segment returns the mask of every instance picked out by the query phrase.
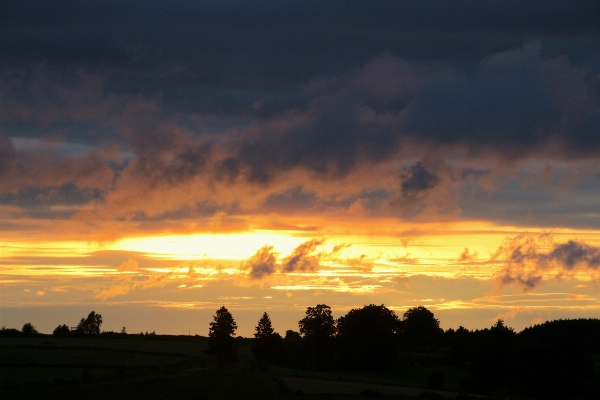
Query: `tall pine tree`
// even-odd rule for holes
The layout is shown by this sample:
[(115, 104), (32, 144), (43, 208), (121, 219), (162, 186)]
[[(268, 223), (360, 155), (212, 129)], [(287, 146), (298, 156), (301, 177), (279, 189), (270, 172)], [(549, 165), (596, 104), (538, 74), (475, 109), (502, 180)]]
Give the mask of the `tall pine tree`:
[(258, 322), (258, 324), (256, 327), (256, 331), (254, 334), (255, 338), (259, 339), (266, 338), (270, 337), (274, 332), (270, 318), (268, 314), (265, 311), (263, 315)]
[(237, 326), (231, 314), (224, 305), (216, 313), (214, 317), (214, 321), (210, 323), (209, 334), (209, 353), (218, 356), (219, 365), (226, 361), (232, 361), (236, 359), (237, 348), (234, 337)]
[(256, 327), (256, 332), (254, 333), (255, 339), (252, 348), (253, 355), (255, 359), (263, 361), (276, 361), (281, 352), (280, 351), (282, 338), (278, 333), (274, 332), (270, 318), (268, 314), (264, 312)]

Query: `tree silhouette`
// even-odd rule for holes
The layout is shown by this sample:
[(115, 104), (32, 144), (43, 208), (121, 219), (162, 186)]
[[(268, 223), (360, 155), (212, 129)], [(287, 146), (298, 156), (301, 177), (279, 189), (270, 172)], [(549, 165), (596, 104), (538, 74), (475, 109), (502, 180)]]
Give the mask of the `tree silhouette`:
[(225, 361), (230, 361), (236, 359), (236, 346), (234, 337), (237, 326), (231, 314), (224, 305), (221, 308), (217, 310), (209, 329), (209, 354), (217, 355), (220, 366)]
[(100, 327), (102, 323), (102, 316), (92, 311), (85, 320), (83, 317), (78, 324), (76, 330), (79, 333), (86, 336), (93, 335), (98, 335), (100, 332)]
[(274, 330), (273, 330), (271, 321), (269, 316), (265, 311), (256, 327), (256, 331), (254, 334), (255, 338), (260, 339), (267, 338), (274, 334)]
[(35, 326), (28, 322), (23, 325), (21, 332), (25, 335), (33, 335), (38, 334), (38, 332)]
[(443, 334), (443, 330), (439, 326), (439, 321), (435, 318), (433, 313), (423, 306), (419, 306), (410, 309), (405, 312), (400, 326), (401, 336), (407, 344), (417, 346), (431, 346), (436, 344)]
[(344, 316), (337, 319), (338, 341), (338, 351), (341, 362), (346, 366), (357, 369), (374, 370), (385, 369), (391, 365), (397, 354), (397, 340), (396, 336), (399, 326), (399, 320), (395, 313), (384, 306), (372, 304), (359, 309), (353, 309)]
[(324, 304), (319, 304), (315, 307), (308, 307), (306, 311), (306, 317), (299, 321), (300, 334), (306, 338), (315, 339), (323, 339), (332, 338), (336, 333), (336, 323), (332, 315), (330, 307)]
[(475, 331), (473, 336), (474, 340), (474, 346), (469, 371), (469, 375), (465, 381), (465, 388), (483, 391), (499, 391), (506, 387), (508, 384), (513, 382), (515, 366), (514, 351), (517, 337), (513, 329), (505, 325), (503, 320), (499, 319), (491, 328), (482, 330)]
[(324, 304), (319, 304), (315, 307), (307, 307), (305, 318), (299, 321), (299, 329), (304, 338), (307, 350), (312, 359), (312, 361), (319, 369), (328, 366), (333, 361), (334, 347), (333, 339), (337, 331), (336, 327), (336, 323), (332, 315), (330, 307)]
[(299, 333), (295, 331), (291, 330), (287, 330), (283, 339), (283, 352), (282, 359), (286, 364), (297, 368), (301, 368), (306, 366), (306, 354), (303, 350), (303, 340)]
[(281, 343), (282, 339), (280, 335), (273, 330), (271, 321), (268, 314), (265, 312), (259, 321), (254, 334), (255, 338), (252, 348), (253, 355), (255, 359), (265, 361), (277, 361), (281, 353)]
[(460, 366), (464, 366), (471, 360), (473, 351), (473, 333), (462, 326), (459, 327), (452, 335), (449, 341), (449, 360), (454, 364)]
[(55, 328), (53, 332), (53, 336), (66, 336), (70, 334), (70, 327), (65, 324), (61, 325), (59, 325)]

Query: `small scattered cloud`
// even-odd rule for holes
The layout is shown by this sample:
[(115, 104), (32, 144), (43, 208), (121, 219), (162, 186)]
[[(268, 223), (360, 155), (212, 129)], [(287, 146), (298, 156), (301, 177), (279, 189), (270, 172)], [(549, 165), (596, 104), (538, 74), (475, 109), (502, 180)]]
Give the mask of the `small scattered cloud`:
[(260, 249), (251, 257), (249, 259), (242, 263), (242, 269), (250, 269), (249, 275), (251, 279), (260, 279), (276, 272), (277, 266), (276, 262), (277, 262), (278, 253), (273, 250), (273, 246), (265, 245)]
[(323, 252), (316, 253), (317, 248), (324, 243), (324, 239), (313, 239), (303, 243), (293, 250), (292, 254), (283, 260), (282, 268), (284, 272), (298, 272), (313, 271), (318, 269), (320, 261), (323, 255)]
[(528, 307), (524, 306), (516, 306), (518, 307), (513, 307), (509, 309), (509, 311), (502, 313), (500, 313), (494, 317), (488, 320), (494, 322), (501, 318), (503, 321), (515, 320), (519, 314), (527, 313), (531, 313), (531, 311)]
[(390, 262), (415, 265), (419, 264), (419, 260), (415, 257), (414, 257), (409, 253), (407, 253), (403, 256), (389, 259)]
[(115, 285), (111, 285), (108, 289), (104, 289), (99, 292), (96, 298), (102, 300), (106, 300), (113, 297), (127, 294), (131, 290), (131, 286), (126, 284), (119, 284)]
[(252, 256), (248, 259), (242, 262), (240, 268), (243, 270), (249, 270), (248, 275), (250, 279), (261, 279), (278, 272), (284, 274), (298, 272), (312, 272), (320, 269), (322, 262), (326, 261), (362, 269), (371, 269), (374, 262), (365, 255), (345, 258), (339, 254), (352, 245), (346, 244), (336, 244), (329, 252), (321, 247), (326, 243), (325, 239), (311, 239), (302, 243), (298, 246), (287, 256), (280, 260), (279, 258), (280, 254), (274, 250), (273, 246), (266, 245), (261, 248)]
[(132, 258), (130, 258), (125, 262), (124, 262), (118, 267), (118, 271), (121, 272), (132, 272), (137, 271), (139, 266), (137, 261)]
[(459, 261), (463, 262), (474, 261), (477, 256), (477, 252), (471, 253), (470, 252), (468, 248), (465, 248), (458, 258), (458, 262)]

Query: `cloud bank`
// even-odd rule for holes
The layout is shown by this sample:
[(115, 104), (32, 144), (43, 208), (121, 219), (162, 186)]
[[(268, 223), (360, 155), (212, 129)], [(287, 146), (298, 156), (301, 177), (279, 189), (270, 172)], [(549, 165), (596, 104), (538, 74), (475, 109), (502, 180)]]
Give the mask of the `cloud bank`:
[[(532, 201), (528, 184), (551, 188), (532, 217), (537, 223), (558, 224), (549, 216), (558, 215), (561, 226), (598, 225), (581, 216), (598, 192), (600, 145), (600, 63), (598, 57), (600, 7), (592, 1), (512, 1), (483, 6), (476, 1), (403, 1), (282, 4), (268, 1), (258, 4), (181, 1), (175, 6), (152, 4), (60, 1), (52, 5), (31, 0), (8, 4), (1, 20), (0, 102), (6, 105), (0, 118), (0, 206), (11, 223), (27, 219), (130, 221), (134, 223), (211, 218), (219, 209), (230, 216), (310, 213), (438, 219), (443, 218), (490, 219), (518, 224)], [(560, 194), (564, 186), (582, 202), (574, 211)]]
[(514, 238), (507, 239), (495, 253), (494, 258), (503, 261), (505, 265), (496, 275), (496, 279), (503, 285), (517, 284), (526, 290), (536, 288), (544, 279), (568, 276), (581, 272), (593, 279), (597, 278), (600, 267), (600, 247), (593, 246), (577, 240), (570, 240), (564, 243), (555, 243), (549, 235), (534, 236), (521, 235)]

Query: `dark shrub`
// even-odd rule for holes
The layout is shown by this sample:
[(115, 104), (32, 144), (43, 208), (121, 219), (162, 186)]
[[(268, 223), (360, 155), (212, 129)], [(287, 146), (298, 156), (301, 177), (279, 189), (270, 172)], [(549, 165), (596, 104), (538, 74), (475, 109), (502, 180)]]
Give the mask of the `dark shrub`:
[(0, 337), (17, 337), (21, 335), (21, 332), (18, 330), (14, 328), (6, 328), (4, 325), (1, 329), (0, 327)]
[(29, 335), (29, 336), (38, 334), (39, 333), (36, 328), (35, 326), (28, 322), (23, 325), (21, 332), (25, 335)]
[(68, 326), (65, 324), (61, 325), (59, 325), (55, 328), (53, 332), (53, 336), (62, 337), (68, 336), (70, 333), (71, 332), (69, 326)]

